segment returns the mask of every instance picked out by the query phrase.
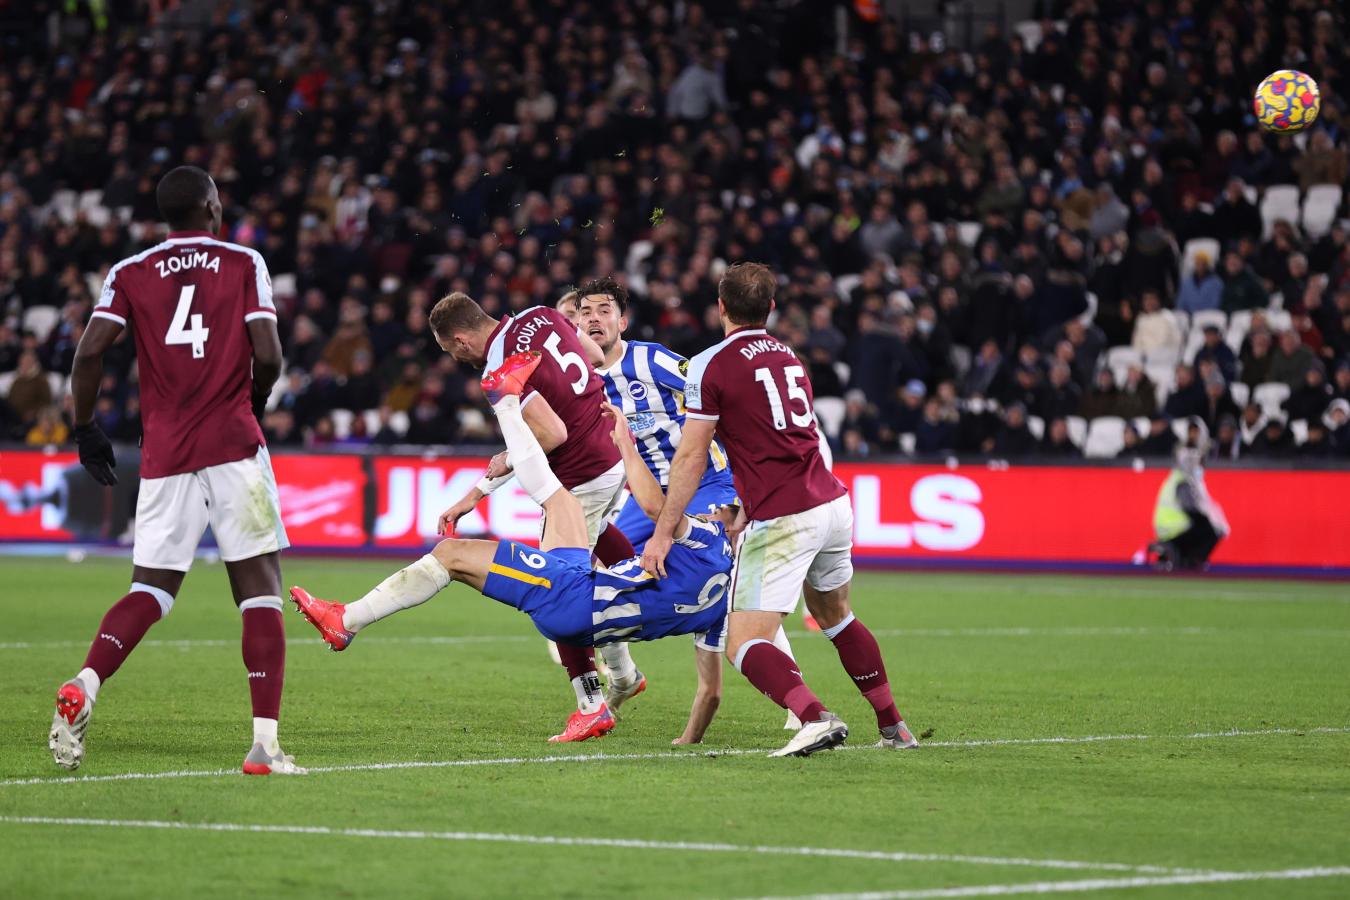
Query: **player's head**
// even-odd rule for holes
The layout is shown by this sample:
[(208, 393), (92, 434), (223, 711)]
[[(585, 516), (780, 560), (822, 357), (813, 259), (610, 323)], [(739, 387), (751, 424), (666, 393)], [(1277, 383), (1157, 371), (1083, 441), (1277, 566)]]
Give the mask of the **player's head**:
[(498, 323), (471, 298), (462, 292), (453, 292), (440, 300), (432, 309), (429, 320), (435, 338), (442, 349), (458, 361), (480, 368), (485, 365), (488, 338)]
[(577, 289), (578, 305), (577, 326), (607, 354), (611, 351), (628, 325), (626, 313), (629, 297), (627, 289), (613, 278), (599, 278), (586, 283)]
[(763, 327), (774, 307), (774, 296), (777, 284), (774, 275), (768, 267), (759, 263), (737, 263), (728, 268), (719, 282), (719, 308), (725, 327)]
[(570, 290), (559, 298), (555, 304), (555, 309), (560, 312), (571, 322), (575, 325), (579, 325), (578, 318), (578, 300), (579, 292), (576, 290)]
[(216, 185), (211, 177), (203, 170), (194, 166), (180, 166), (166, 173), (159, 182), (156, 191), (157, 204), (162, 217), (173, 231), (201, 231), (218, 232), (221, 225), (222, 209)]

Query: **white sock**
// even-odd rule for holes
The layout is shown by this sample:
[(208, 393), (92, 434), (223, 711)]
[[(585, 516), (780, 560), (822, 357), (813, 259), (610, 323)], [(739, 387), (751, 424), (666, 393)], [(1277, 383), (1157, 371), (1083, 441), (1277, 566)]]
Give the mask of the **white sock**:
[(822, 629), (823, 635), (832, 641), (855, 620), (854, 614), (850, 613), (837, 624), (829, 628)]
[(795, 657), (785, 631), (783, 627), (780, 625), (772, 641), (773, 645), (789, 657), (795, 661)]
[(604, 705), (603, 695), (600, 688), (599, 676), (594, 672), (589, 672), (572, 679), (572, 684), (576, 693), (578, 710), (584, 714), (592, 714), (598, 712)]
[(82, 682), (88, 699), (91, 703), (96, 701), (97, 694), (101, 686), (101, 679), (93, 669), (85, 667), (77, 674), (76, 678)]
[(596, 648), (609, 670), (609, 676), (612, 681), (624, 686), (630, 685), (637, 679), (638, 673), (626, 643), (612, 643)]
[(496, 402), (494, 408), (510, 457), (514, 472), (520, 484), (535, 502), (541, 505), (563, 486), (549, 466), (544, 451), (523, 417), (518, 396), (509, 395)]
[(280, 750), (277, 735), (278, 723), (276, 719), (253, 717), (254, 743), (261, 744), (266, 752), (275, 756)]
[(431, 554), (427, 554), (411, 565), (392, 575), (359, 600), (347, 605), (343, 617), (343, 627), (356, 633), (365, 626), (395, 613), (424, 603), (450, 583), (450, 575), (443, 565)]

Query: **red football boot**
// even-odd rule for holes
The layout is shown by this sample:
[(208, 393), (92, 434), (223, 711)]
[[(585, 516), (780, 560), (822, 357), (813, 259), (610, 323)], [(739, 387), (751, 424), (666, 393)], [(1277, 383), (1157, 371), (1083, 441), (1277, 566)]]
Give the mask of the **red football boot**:
[(578, 710), (572, 713), (563, 732), (548, 738), (549, 742), (574, 742), (603, 737), (615, 728), (616, 721), (607, 706), (602, 706), (599, 711), (587, 715)]
[(290, 596), (303, 616), (317, 629), (333, 651), (341, 651), (348, 647), (356, 635), (343, 626), (344, 604), (331, 602), (316, 598), (300, 587), (293, 587), (290, 591)]
[(481, 381), (481, 386), (491, 403), (495, 403), (507, 395), (519, 396), (524, 392), (528, 379), (543, 359), (540, 351), (526, 351), (507, 357), (499, 368), (485, 374)]

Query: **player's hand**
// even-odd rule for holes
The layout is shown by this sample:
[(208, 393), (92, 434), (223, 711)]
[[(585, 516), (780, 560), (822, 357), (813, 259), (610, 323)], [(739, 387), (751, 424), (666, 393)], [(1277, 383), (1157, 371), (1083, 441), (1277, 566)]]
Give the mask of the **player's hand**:
[(663, 580), (666, 576), (665, 560), (672, 545), (672, 539), (667, 536), (654, 536), (646, 544), (641, 559), (641, 565), (644, 571)]
[(439, 516), (437, 533), (441, 536), (448, 536), (456, 533), (458, 521), (473, 510), (482, 499), (484, 495), (475, 489)]
[(486, 473), (486, 477), (493, 479), (499, 478), (510, 473), (512, 469), (508, 462), (508, 455), (507, 451), (502, 451), (495, 455), (491, 459)]
[(95, 481), (102, 485), (109, 486), (115, 485), (118, 481), (115, 471), (116, 460), (111, 443), (98, 424), (91, 420), (88, 424), (75, 426), (74, 435), (78, 447), (80, 462)]
[(626, 446), (633, 443), (634, 439), (625, 416), (622, 411), (610, 403), (602, 400), (600, 405), (602, 414), (612, 419), (611, 438), (615, 445), (621, 450)]
[(266, 406), (269, 398), (267, 394), (254, 394), (251, 399), (252, 411), (257, 421), (261, 424), (266, 414)]

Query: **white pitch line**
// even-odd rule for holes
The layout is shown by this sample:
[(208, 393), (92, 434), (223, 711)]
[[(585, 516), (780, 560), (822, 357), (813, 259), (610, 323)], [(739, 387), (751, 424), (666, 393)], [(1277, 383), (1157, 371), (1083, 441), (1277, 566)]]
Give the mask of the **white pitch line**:
[(1094, 870), (1144, 873), (1191, 874), (1196, 870), (1154, 866), (1069, 860), (861, 850), (848, 848), (829, 848), (764, 845), (738, 845), (716, 842), (656, 841), (652, 840), (456, 831), (393, 830), (318, 826), (104, 819), (31, 816), (0, 816), (0, 824), (74, 826), (271, 834), (294, 834), (350, 837), (435, 840), (719, 853), (736, 853), (896, 862), (950, 863), (988, 866), (1070, 870)]
[[(667, 759), (682, 760), (709, 759), (726, 756), (766, 755), (770, 749), (725, 749), (700, 751), (673, 751), (620, 754), (599, 753), (520, 757), (478, 758), (454, 760), (421, 760), (330, 766), (307, 767), (311, 774), (390, 770), (603, 762)], [(924, 742), (921, 749), (1002, 747), (1011, 746), (1064, 745), (1125, 741), (1173, 740), (1202, 740), (1261, 736), (1350, 733), (1350, 727), (1317, 727), (1304, 729), (1286, 728), (1255, 730), (1233, 730), (1175, 735), (1128, 734), (968, 740)], [(0, 781), (0, 788), (21, 786), (238, 776), (239, 769), (214, 769), (124, 773), (104, 775), (37, 777)], [(834, 752), (874, 749), (867, 745), (853, 745), (840, 748)]]
[(1350, 876), (1350, 866), (1335, 866), (1263, 871), (1182, 873), (1160, 876), (1140, 876), (1124, 878), (1093, 879), (968, 886), (964, 887), (802, 895), (791, 897), (765, 897), (758, 900), (940, 900), (944, 898), (958, 898), (1089, 892), (1125, 889), (1182, 885), (1263, 881), (1279, 881)]
[[(1009, 626), (977, 628), (910, 628), (873, 630), (874, 636), (883, 638), (1004, 637), (1112, 637), (1232, 635), (1243, 633), (1238, 629), (1225, 629), (1206, 626), (1126, 626), (1030, 627)], [(530, 634), (488, 635), (383, 637), (376, 635), (363, 637), (360, 644), (425, 645), (465, 645), (533, 641), (537, 636)], [(238, 648), (237, 639), (151, 639), (140, 642), (139, 646), (184, 649), (200, 647), (221, 647)], [(87, 648), (88, 641), (61, 640), (28, 642), (0, 642), (0, 651)], [(1288, 635), (1339, 637), (1350, 635), (1350, 629), (1302, 628), (1263, 629), (1262, 634), (1278, 633)], [(323, 640), (315, 639), (290, 639), (290, 645), (323, 645)], [(808, 636), (811, 632), (790, 630), (789, 635), (796, 638)]]

